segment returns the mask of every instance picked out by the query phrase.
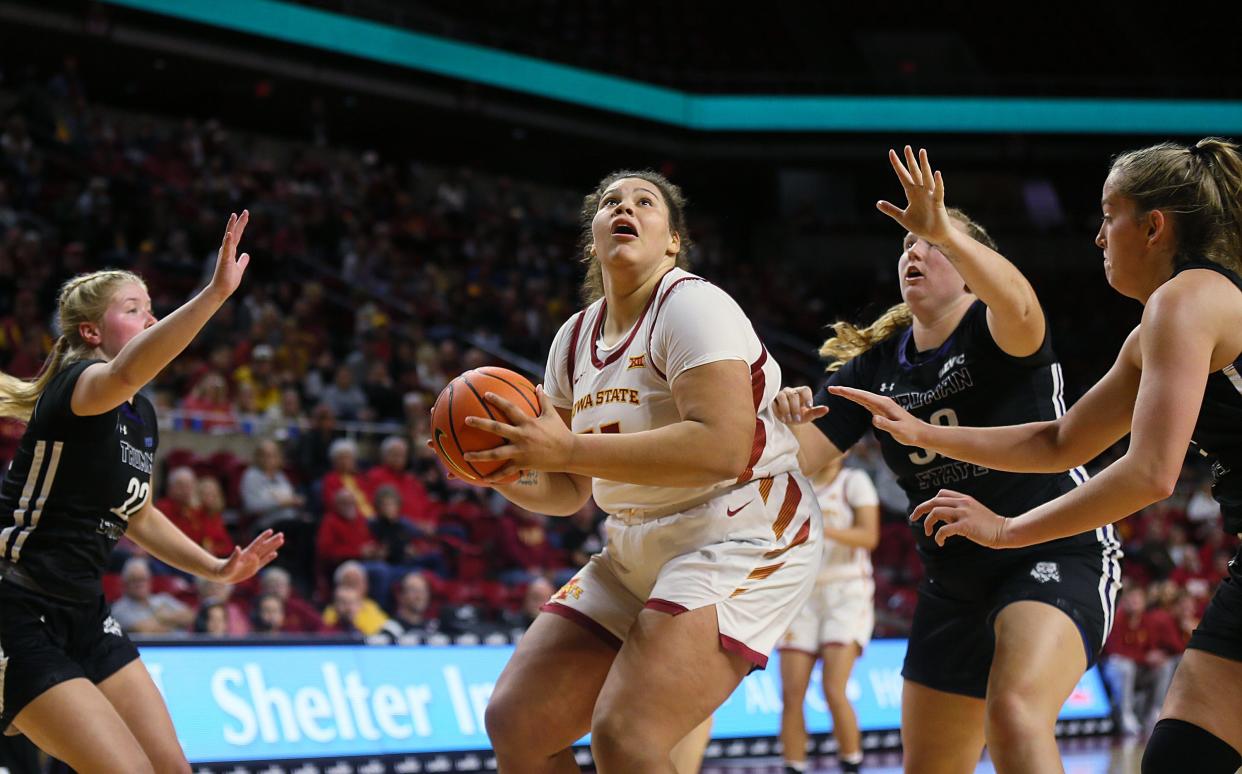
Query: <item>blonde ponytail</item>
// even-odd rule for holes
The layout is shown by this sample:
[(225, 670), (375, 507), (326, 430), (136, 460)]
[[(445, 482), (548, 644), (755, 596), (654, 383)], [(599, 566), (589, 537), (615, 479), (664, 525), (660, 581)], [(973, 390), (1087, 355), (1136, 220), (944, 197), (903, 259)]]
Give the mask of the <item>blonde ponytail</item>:
[(835, 335), (824, 342), (819, 349), (819, 355), (830, 361), (826, 370), (832, 372), (840, 369), (846, 363), (911, 325), (913, 317), (910, 308), (903, 302), (891, 307), (866, 328), (860, 328), (847, 321), (839, 321), (831, 325)]

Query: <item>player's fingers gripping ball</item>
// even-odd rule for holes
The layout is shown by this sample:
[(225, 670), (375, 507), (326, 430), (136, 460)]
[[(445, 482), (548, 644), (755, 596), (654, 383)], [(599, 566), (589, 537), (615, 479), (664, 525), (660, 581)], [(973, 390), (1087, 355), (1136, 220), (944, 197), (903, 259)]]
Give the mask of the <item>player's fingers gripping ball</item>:
[[(508, 460), (486, 461), (469, 461), (464, 458), (464, 453), (489, 450), (505, 443), (505, 438), (464, 423), (467, 417), (473, 416), (508, 424), (510, 419), (498, 408), (483, 397), (489, 392), (507, 400), (528, 416), (540, 416), (540, 404), (534, 386), (524, 376), (508, 369), (497, 367), (481, 367), (464, 373), (453, 380), (442, 390), (432, 409), (431, 428), (432, 446), (443, 463), (454, 475), (469, 483), (483, 485), (485, 478), (506, 464)], [(511, 483), (519, 477), (519, 470), (512, 475), (496, 483)]]

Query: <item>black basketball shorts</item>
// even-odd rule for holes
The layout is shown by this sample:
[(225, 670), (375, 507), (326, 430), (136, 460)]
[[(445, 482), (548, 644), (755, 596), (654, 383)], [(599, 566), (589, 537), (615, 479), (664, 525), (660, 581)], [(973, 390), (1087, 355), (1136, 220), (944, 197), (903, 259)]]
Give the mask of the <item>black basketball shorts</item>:
[(1023, 552), (1011, 559), (999, 551), (995, 562), (931, 569), (921, 585), (902, 673), (904, 678), (936, 690), (984, 699), (995, 646), (994, 621), (1001, 610), (1013, 602), (1033, 600), (1057, 607), (1074, 622), (1082, 638), (1088, 666), (1095, 663), (1112, 624), (1120, 584), (1119, 550), (1098, 545), (1050, 548), (1045, 551)]
[(111, 615), (109, 606), (102, 595), (92, 602), (73, 603), (55, 599), (0, 580), (0, 728), (9, 733), (13, 718), (32, 701), (53, 686), (71, 679), (84, 677), (98, 684), (138, 657), (138, 651)]
[(1242, 547), (1230, 562), (1228, 575), (1221, 582), (1205, 610), (1199, 625), (1193, 633), (1187, 647), (1208, 652), (1218, 656), (1236, 661), (1242, 661)]

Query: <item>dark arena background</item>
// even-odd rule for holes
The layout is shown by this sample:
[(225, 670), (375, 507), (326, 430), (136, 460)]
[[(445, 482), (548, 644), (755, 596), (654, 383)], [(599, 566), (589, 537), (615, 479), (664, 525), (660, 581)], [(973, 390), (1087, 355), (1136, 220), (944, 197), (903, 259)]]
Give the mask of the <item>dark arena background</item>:
[[(108, 599), (157, 611), (127, 627), (165, 699), (194, 772), (360, 774), (494, 770), (482, 716), (496, 678), (541, 604), (601, 545), (603, 515), (591, 503), (570, 518), (545, 518), (448, 477), (427, 445), (429, 408), (447, 381), (468, 368), (502, 364), (540, 383), (551, 337), (579, 305), (578, 214), (583, 195), (612, 169), (657, 169), (688, 195), (693, 269), (728, 291), (750, 317), (789, 385), (820, 384), (825, 325), (837, 319), (870, 320), (896, 301), (902, 230), (874, 208), (878, 199), (903, 200), (885, 155), (889, 148), (926, 147), (946, 179), (949, 202), (981, 221), (1039, 292), (1065, 376), (1066, 404), (1104, 374), (1142, 308), (1109, 289), (1096, 245), (1101, 184), (1114, 154), (1160, 141), (1242, 136), (1239, 10), (1178, 8), (1149, 15), (1130, 2), (997, 6), (794, 2), (634, 4), (607, 0), (0, 0), (0, 370), (34, 377), (56, 337), (56, 289), (73, 274), (105, 267), (130, 268), (147, 280), (157, 317), (170, 312), (209, 279), (226, 214), (250, 209), (243, 247), (254, 259), (239, 292), (147, 390), (161, 421), (155, 500), (207, 549), (221, 556), (267, 526), (286, 532), (277, 572), (234, 588), (194, 582), (122, 539), (103, 584)], [(876, 635), (848, 685), (864, 733), (865, 771), (900, 772), (900, 668), (921, 569), (905, 519), (906, 501), (869, 440), (850, 457), (876, 480), (882, 507), (881, 541), (874, 554)], [(1205, 490), (1210, 471), (1189, 456), (1175, 495), (1121, 522), (1126, 587), (1146, 589), (1146, 607), (1190, 631), (1236, 547)], [(1068, 773), (1136, 772), (1161, 684), (1155, 673), (1181, 656), (1182, 638), (1145, 653), (1132, 706), (1120, 707), (1107, 678), (1114, 642), (1070, 697), (1058, 726)], [(776, 662), (749, 676), (716, 715), (703, 772), (780, 772), (780, 685)], [(342, 493), (369, 519), (382, 485), (399, 491), (400, 529), (373, 524), (371, 537), (340, 526)], [(804, 706), (814, 745), (809, 771), (837, 771), (818, 672)], [(1, 772), (65, 771), (20, 737), (5, 737)], [(361, 583), (363, 603), (350, 620), (338, 613), (337, 585)], [(0, 458), (7, 467), (24, 427), (7, 419), (0, 427)], [(282, 500), (265, 502), (260, 481), (278, 472), (287, 481)], [(1095, 462), (1095, 470), (1124, 451), (1124, 441)], [(591, 767), (590, 746), (582, 742), (577, 761)]]

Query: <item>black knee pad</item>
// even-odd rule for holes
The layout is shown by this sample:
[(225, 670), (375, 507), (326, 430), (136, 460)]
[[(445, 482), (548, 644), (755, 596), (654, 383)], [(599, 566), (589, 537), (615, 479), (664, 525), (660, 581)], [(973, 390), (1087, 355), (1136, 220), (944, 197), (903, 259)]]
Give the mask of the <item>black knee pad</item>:
[(1242, 764), (1242, 755), (1224, 741), (1199, 726), (1178, 719), (1162, 719), (1156, 725), (1147, 744), (1142, 761), (1142, 774), (1186, 774), (1191, 771), (1197, 774), (1234, 774)]

